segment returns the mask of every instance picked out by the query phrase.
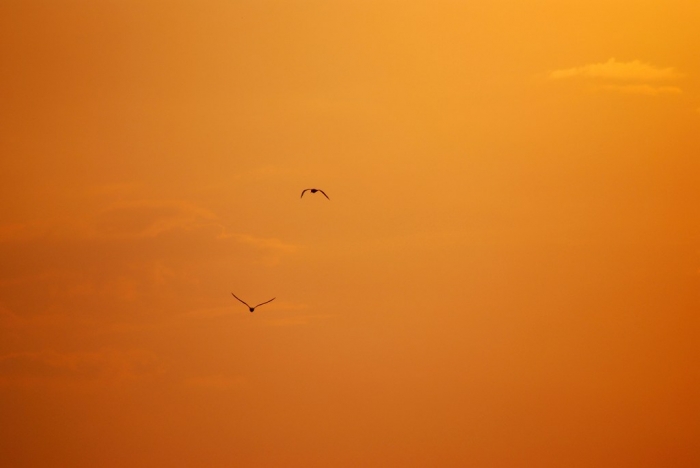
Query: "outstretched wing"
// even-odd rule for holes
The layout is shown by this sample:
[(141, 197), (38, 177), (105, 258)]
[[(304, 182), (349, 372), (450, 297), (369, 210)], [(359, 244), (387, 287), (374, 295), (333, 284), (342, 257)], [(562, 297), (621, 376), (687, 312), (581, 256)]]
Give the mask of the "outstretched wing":
[(260, 306), (268, 303), (274, 300), (275, 299), (273, 296), (273, 298), (269, 300), (259, 304), (254, 307), (255, 308), (259, 307)]
[(236, 298), (239, 301), (246, 305), (249, 309), (251, 307), (244, 301), (236, 296), (235, 294), (231, 293), (235, 299)]
[(306, 189), (302, 191), (300, 198), (303, 198), (304, 193), (309, 190), (311, 189)]
[(324, 191), (320, 189), (317, 190), (322, 193), (329, 201), (330, 199)]

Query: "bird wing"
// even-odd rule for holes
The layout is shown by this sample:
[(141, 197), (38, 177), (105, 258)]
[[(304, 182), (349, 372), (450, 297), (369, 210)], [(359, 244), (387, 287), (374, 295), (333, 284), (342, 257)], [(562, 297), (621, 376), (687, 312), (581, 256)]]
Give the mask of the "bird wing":
[(300, 198), (303, 198), (304, 193), (309, 190), (311, 189), (306, 189), (302, 191)]
[(323, 190), (318, 189), (318, 191), (322, 193), (329, 201), (330, 199), (327, 195)]
[(259, 304), (254, 307), (255, 308), (259, 307), (260, 306), (268, 303), (274, 300), (275, 299), (273, 296), (273, 298), (269, 300)]
[(231, 293), (235, 299), (236, 298), (239, 301), (246, 305), (246, 306), (250, 308), (250, 307), (246, 302), (239, 298), (233, 293)]

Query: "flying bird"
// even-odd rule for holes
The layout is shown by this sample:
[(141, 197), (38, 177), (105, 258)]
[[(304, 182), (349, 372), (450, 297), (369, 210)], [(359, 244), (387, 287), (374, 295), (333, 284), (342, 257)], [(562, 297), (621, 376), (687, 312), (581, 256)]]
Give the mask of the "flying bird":
[(253, 307), (252, 307), (244, 301), (236, 296), (235, 294), (231, 293), (235, 299), (236, 298), (239, 301), (246, 305), (251, 313), (254, 312), (255, 308), (268, 303), (274, 300), (276, 298), (273, 298), (269, 300), (262, 303), (258, 304)]
[(323, 190), (314, 188), (309, 188), (311, 189), (306, 189), (302, 191), (300, 199), (301, 198), (303, 198), (303, 196), (306, 191), (310, 191), (312, 194), (317, 192), (321, 192), (328, 200), (330, 200), (326, 193)]

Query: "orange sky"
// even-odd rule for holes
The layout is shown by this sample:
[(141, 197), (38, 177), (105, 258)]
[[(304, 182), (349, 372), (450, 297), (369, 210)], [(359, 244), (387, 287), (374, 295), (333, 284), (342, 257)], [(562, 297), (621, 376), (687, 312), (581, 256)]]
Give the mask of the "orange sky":
[[(700, 45), (698, 0), (283, 1), (7, 0), (0, 6), (0, 465), (10, 467), (541, 467), (700, 467)], [(231, 297), (231, 291), (253, 303), (278, 298), (251, 314)], [(331, 201), (317, 194), (298, 199), (303, 187), (325, 188)]]

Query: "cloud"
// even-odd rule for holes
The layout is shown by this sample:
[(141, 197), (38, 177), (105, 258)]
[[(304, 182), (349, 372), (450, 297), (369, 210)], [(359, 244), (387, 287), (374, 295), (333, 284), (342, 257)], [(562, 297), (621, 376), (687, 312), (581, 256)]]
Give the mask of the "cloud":
[(261, 263), (267, 266), (273, 266), (277, 265), (281, 262), (282, 256), (292, 254), (299, 250), (299, 246), (294, 244), (288, 243), (276, 238), (269, 238), (259, 237), (247, 234), (229, 233), (224, 228), (221, 233), (217, 237), (217, 239), (232, 239), (240, 244), (250, 246), (263, 253)]
[(674, 86), (655, 86), (647, 84), (609, 85), (602, 85), (595, 88), (599, 90), (618, 92), (626, 94), (640, 94), (652, 96), (656, 96), (662, 94), (681, 94), (682, 92), (681, 88)]
[(203, 376), (189, 378), (184, 380), (184, 386), (191, 388), (217, 390), (224, 390), (241, 387), (247, 383), (247, 379), (242, 376), (227, 376), (220, 374)]
[(309, 314), (305, 315), (300, 315), (277, 318), (265, 319), (265, 324), (269, 326), (278, 327), (294, 326), (305, 325), (312, 321), (334, 317), (334, 314)]
[(51, 239), (56, 240), (96, 240), (101, 241), (144, 240), (153, 239), (172, 232), (191, 232), (205, 230), (217, 239), (232, 239), (241, 244), (252, 246), (260, 250), (278, 253), (292, 253), (299, 247), (276, 238), (266, 238), (247, 234), (231, 232), (215, 213), (189, 202), (176, 200), (138, 200), (115, 203), (95, 214), (72, 219), (52, 219), (41, 222), (0, 224), (0, 243), (22, 242)]
[(30, 240), (38, 238), (45, 234), (46, 229), (44, 225), (40, 223), (11, 223), (9, 224), (0, 225), (0, 243)]
[(162, 234), (177, 230), (189, 231), (209, 227), (219, 231), (223, 230), (223, 226), (218, 222), (218, 217), (213, 213), (189, 202), (176, 200), (136, 200), (138, 201), (117, 202), (94, 214), (73, 218), (55, 218), (37, 222), (4, 224), (0, 226), (0, 243), (30, 241), (38, 239), (107, 240), (154, 238)]
[(15, 330), (34, 330), (44, 328), (54, 327), (64, 325), (66, 321), (65, 315), (59, 314), (52, 314), (48, 313), (24, 317), (16, 314), (0, 304), (0, 331)]
[(123, 202), (114, 204), (99, 214), (93, 225), (94, 230), (91, 234), (101, 237), (152, 238), (166, 232), (178, 229), (183, 230), (190, 230), (208, 226), (216, 225), (217, 216), (213, 213), (188, 202), (167, 200), (163, 201), (143, 200), (139, 201)]
[[(234, 314), (239, 315), (249, 315), (248, 309), (240, 306), (238, 302), (232, 301), (231, 304), (221, 307), (200, 308), (191, 310), (180, 314), (180, 317), (187, 319), (194, 319), (196, 320), (217, 318)], [(278, 312), (283, 311), (302, 311), (309, 308), (308, 304), (291, 302), (282, 300), (277, 300), (265, 306), (268, 313), (274, 311)], [(229, 294), (229, 298), (233, 299)]]
[(574, 78), (578, 77), (594, 79), (636, 82), (648, 82), (669, 81), (678, 79), (683, 77), (684, 75), (676, 71), (674, 67), (661, 68), (636, 60), (628, 62), (618, 62), (614, 58), (610, 58), (607, 62), (588, 64), (583, 66), (566, 69), (555, 70), (548, 73), (548, 78), (552, 80), (557, 80)]
[(227, 235), (225, 234), (221, 237), (233, 237), (242, 243), (250, 245), (263, 250), (270, 250), (290, 253), (295, 252), (299, 247), (295, 245), (286, 243), (276, 238), (265, 238), (257, 237), (245, 234), (237, 234)]
[(140, 184), (132, 183), (115, 183), (111, 184), (105, 184), (93, 186), (88, 188), (88, 193), (92, 196), (99, 195), (114, 196), (123, 196), (134, 193), (137, 188), (139, 188)]
[(99, 212), (66, 218), (56, 218), (30, 223), (0, 224), (0, 290), (8, 290), (46, 284), (62, 296), (88, 296), (103, 292), (119, 292), (119, 296), (135, 298), (133, 282), (136, 276), (154, 287), (163, 287), (176, 282), (195, 284), (197, 279), (191, 265), (235, 255), (238, 261), (262, 262), (276, 265), (285, 256), (299, 248), (278, 238), (267, 238), (245, 233), (238, 233), (224, 223), (215, 213), (190, 202), (174, 200), (138, 200), (114, 203)]
[(122, 351), (110, 350), (76, 353), (61, 353), (49, 350), (35, 352), (16, 352), (0, 356), (0, 385), (35, 386), (46, 386), (65, 385), (95, 382), (110, 382), (115, 383), (127, 380), (132, 380), (162, 372), (154, 354), (138, 350)]
[(606, 62), (589, 64), (582, 66), (551, 71), (546, 74), (547, 79), (554, 81), (571, 80), (575, 79), (588, 81), (594, 83), (592, 89), (596, 91), (606, 91), (627, 94), (634, 94), (652, 96), (682, 94), (682, 88), (671, 84), (659, 84), (665, 82), (671, 82), (685, 76), (672, 67), (661, 68), (636, 60), (625, 62), (620, 62), (613, 58)]
[(181, 314), (182, 317), (188, 319), (206, 319), (217, 318), (225, 316), (228, 316), (232, 314), (232, 309), (231, 305), (227, 305), (229, 306), (217, 307), (201, 308), (188, 311)]
[[(175, 200), (138, 200), (113, 203), (101, 210), (31, 223), (0, 224), (0, 305), (12, 311), (13, 315), (0, 311), (0, 327), (7, 330), (43, 328), (42, 321), (32, 317), (69, 315), (77, 320), (89, 320), (98, 309), (100, 327), (107, 327), (109, 322), (138, 310), (154, 314), (177, 313), (219, 305), (219, 299), (213, 299), (211, 294), (258, 265), (273, 266), (283, 262), (299, 248), (283, 239), (257, 236), (255, 232), (238, 233), (236, 224), (226, 222), (213, 212), (197, 204)], [(188, 301), (179, 300), (181, 296), (189, 297)]]

